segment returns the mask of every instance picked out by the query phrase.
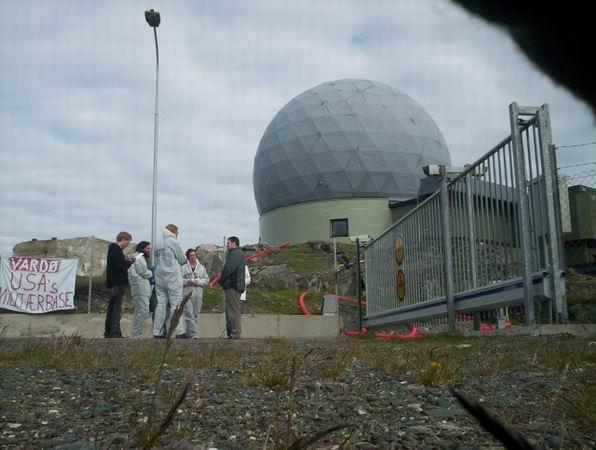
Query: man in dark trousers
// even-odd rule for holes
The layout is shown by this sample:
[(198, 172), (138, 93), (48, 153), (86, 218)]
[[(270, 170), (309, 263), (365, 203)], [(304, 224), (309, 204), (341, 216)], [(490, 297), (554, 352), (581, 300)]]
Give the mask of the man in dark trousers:
[(245, 263), (242, 251), (239, 247), (239, 239), (235, 236), (231, 236), (226, 243), (226, 247), (228, 250), (226, 261), (219, 282), (224, 290), (225, 304), (226, 329), (229, 338), (236, 339), (240, 339), (241, 329), (241, 312), (240, 295), (245, 291)]
[(132, 240), (131, 234), (125, 231), (121, 231), (116, 238), (116, 242), (110, 244), (108, 248), (106, 270), (106, 287), (110, 289), (111, 293), (105, 323), (104, 338), (123, 338), (120, 325), (123, 300), (128, 283), (127, 269), (131, 266), (132, 262), (125, 258), (123, 251)]

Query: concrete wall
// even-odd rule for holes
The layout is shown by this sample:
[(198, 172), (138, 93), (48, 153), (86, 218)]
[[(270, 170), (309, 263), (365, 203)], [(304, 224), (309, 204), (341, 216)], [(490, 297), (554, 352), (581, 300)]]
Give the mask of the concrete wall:
[[(296, 243), (318, 240), (330, 241), (330, 219), (349, 218), (349, 236), (363, 235), (378, 236), (392, 224), (392, 215), (386, 198), (352, 199), (330, 200), (306, 203), (275, 209), (262, 215), (259, 221), (261, 241), (273, 245), (288, 241)], [(338, 242), (349, 242), (348, 238), (338, 238)]]
[[(0, 335), (7, 337), (50, 337), (76, 334), (88, 338), (103, 338), (105, 314), (55, 314), (47, 315), (13, 314), (0, 314)], [(263, 338), (267, 337), (288, 338), (320, 338), (337, 337), (342, 329), (342, 322), (339, 316), (259, 315), (244, 314), (242, 318), (242, 338)], [(225, 337), (225, 320), (223, 314), (213, 314), (208, 313), (199, 315), (199, 337), (204, 338), (216, 338)], [(124, 314), (121, 321), (122, 332), (126, 336), (130, 334), (132, 323), (132, 314)], [(145, 331), (145, 337), (152, 338), (151, 320), (147, 320)]]

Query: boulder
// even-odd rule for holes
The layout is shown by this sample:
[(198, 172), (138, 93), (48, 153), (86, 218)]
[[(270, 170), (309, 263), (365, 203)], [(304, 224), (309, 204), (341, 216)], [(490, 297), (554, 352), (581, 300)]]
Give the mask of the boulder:
[(212, 278), (223, 269), (226, 249), (217, 245), (209, 243), (210, 244), (202, 244), (196, 247), (197, 255), (199, 260), (205, 267), (210, 279)]

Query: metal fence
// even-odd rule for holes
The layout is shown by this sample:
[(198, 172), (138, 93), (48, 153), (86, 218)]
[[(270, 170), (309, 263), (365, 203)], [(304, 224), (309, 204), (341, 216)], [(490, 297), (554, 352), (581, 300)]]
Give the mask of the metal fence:
[(575, 164), (559, 168), (559, 181), (560, 191), (565, 194), (561, 201), (562, 206), (561, 211), (564, 246), (565, 268), (586, 275), (596, 275), (596, 162), (587, 162), (589, 163)]
[(560, 211), (555, 152), (551, 137), (548, 107), (520, 107), (514, 103), (510, 105), (511, 134), (479, 160), (458, 174), (451, 174), (442, 165), (437, 176), (441, 188), (427, 198), (365, 248), (366, 265), (367, 311), (365, 322), (368, 326), (423, 320), (435, 317), (446, 317), (452, 329), (458, 314), (517, 305), (524, 306), (526, 322), (566, 320), (567, 314), (561, 264), (564, 249), (561, 233)]

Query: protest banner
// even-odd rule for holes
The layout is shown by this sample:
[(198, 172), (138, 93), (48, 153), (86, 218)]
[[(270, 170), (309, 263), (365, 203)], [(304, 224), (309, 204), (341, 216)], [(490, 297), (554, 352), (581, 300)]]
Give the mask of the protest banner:
[(0, 308), (27, 313), (43, 313), (61, 310), (74, 309), (74, 293), (78, 259), (45, 258), (41, 257), (16, 257), (0, 258)]

